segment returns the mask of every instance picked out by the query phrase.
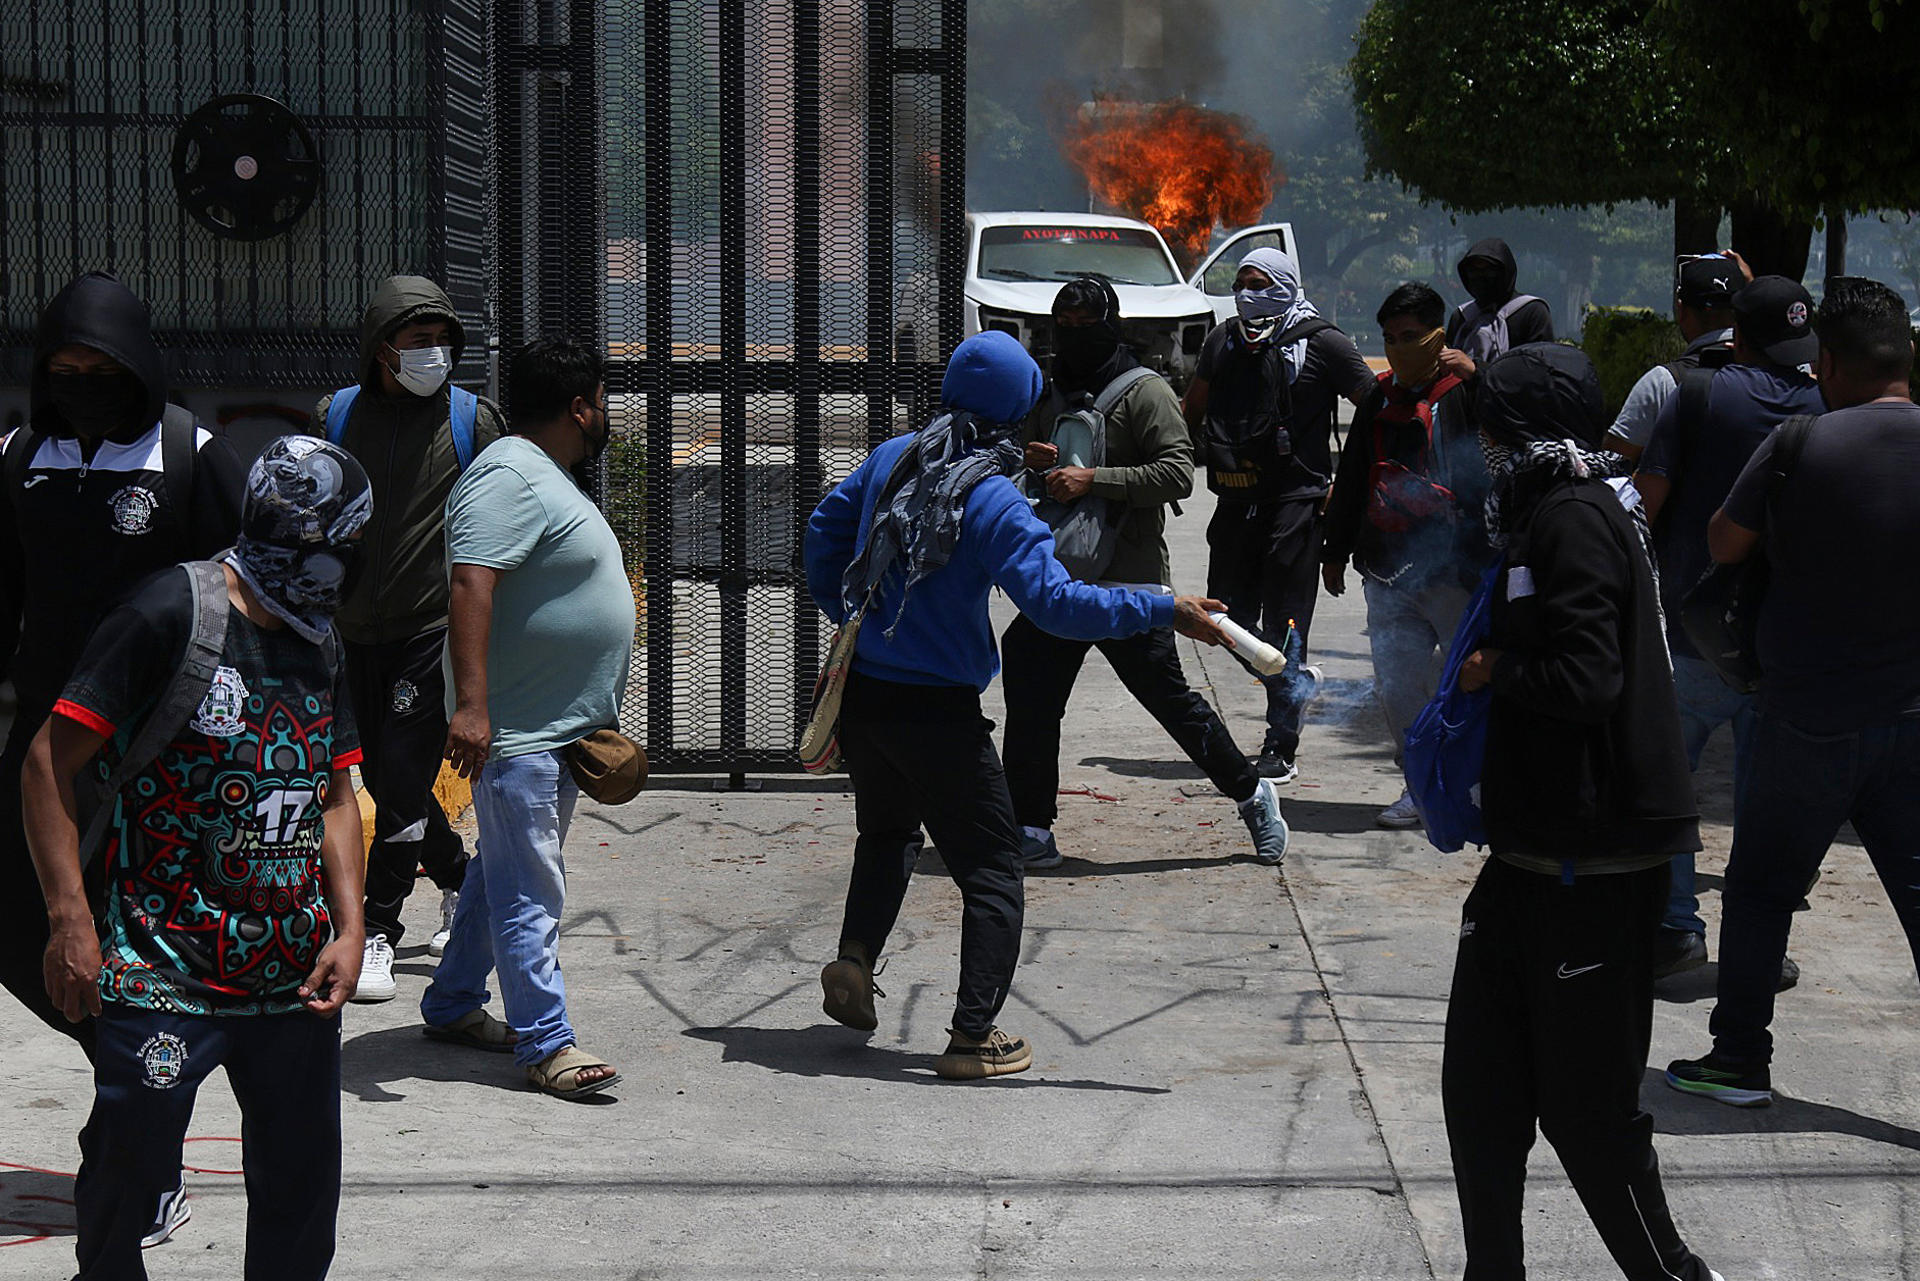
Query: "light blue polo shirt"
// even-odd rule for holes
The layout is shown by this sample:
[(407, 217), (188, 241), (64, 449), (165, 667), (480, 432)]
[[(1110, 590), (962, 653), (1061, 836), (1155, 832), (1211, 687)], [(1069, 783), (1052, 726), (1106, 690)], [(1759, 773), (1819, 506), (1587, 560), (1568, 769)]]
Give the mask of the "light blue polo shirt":
[[(598, 508), (549, 454), (522, 436), (504, 436), (485, 448), (449, 495), (445, 523), (449, 565), (479, 565), (501, 571), (494, 594), (488, 658), (488, 713), (493, 731), (493, 760), (564, 747), (596, 729), (615, 726), (628, 678), (637, 613), (619, 542)], [(450, 714), (455, 693), (450, 670), (447, 687)]]

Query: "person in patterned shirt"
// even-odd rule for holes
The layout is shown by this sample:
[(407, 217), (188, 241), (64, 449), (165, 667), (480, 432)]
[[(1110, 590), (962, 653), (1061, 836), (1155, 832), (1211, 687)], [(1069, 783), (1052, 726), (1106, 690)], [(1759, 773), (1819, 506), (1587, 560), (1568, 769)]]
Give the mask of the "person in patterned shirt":
[(373, 504), (365, 471), (345, 452), (310, 437), (284, 437), (269, 446), (250, 471), (238, 543), (221, 559), (230, 609), (217, 672), (195, 716), (106, 803), (115, 807), (103, 850), (104, 908), (96, 922), (80, 857), (74, 779), (89, 772), (103, 783), (167, 688), (194, 628), (187, 573), (158, 573), (101, 622), (29, 751), (23, 779), (28, 841), (49, 906), (48, 995), (69, 1020), (97, 1017), (96, 1100), (81, 1140), (76, 1199), (80, 1275), (141, 1276), (140, 1239), (178, 1186), (183, 1141), (198, 1087), (213, 1068), (224, 1065), (242, 1112), (249, 1209), (246, 1275), (321, 1279), (332, 1261), (340, 1173), (340, 1007), (355, 991), (363, 948), (361, 830), (350, 770), (360, 756), (331, 623)]

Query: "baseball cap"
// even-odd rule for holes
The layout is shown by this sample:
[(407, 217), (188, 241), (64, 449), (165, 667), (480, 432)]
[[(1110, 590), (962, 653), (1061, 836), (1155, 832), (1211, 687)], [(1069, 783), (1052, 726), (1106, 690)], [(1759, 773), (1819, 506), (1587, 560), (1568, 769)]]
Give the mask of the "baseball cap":
[(1721, 253), (1693, 258), (1681, 265), (1676, 285), (1676, 298), (1680, 303), (1702, 308), (1720, 309), (1731, 306), (1733, 295), (1745, 284), (1738, 265), (1732, 258)]
[(1760, 276), (1733, 295), (1732, 304), (1741, 336), (1749, 346), (1759, 349), (1770, 362), (1787, 369), (1815, 363), (1820, 345), (1812, 327), (1813, 309), (1811, 296), (1801, 285), (1782, 276)]

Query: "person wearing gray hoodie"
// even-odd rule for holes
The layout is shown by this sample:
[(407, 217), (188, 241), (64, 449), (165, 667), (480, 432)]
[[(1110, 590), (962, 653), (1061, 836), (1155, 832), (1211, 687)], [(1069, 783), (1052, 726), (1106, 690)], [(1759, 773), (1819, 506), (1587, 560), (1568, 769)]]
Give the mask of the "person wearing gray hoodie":
[(435, 956), (443, 950), (466, 867), (466, 852), (434, 793), (447, 730), (442, 657), (447, 627), (449, 595), (444, 533), (444, 505), (466, 462), (504, 432), (504, 418), (491, 402), (454, 387), (447, 380), (465, 348), (465, 333), (447, 293), (431, 280), (418, 276), (393, 276), (379, 284), (367, 306), (362, 323), (360, 383), (322, 398), (315, 410), (316, 431), (335, 440), (360, 462), (372, 484), (375, 510), (364, 537), (361, 569), (335, 619), (345, 647), (351, 701), (362, 739), (361, 783), (377, 806), (366, 877), (366, 943), (357, 1002), (388, 1001), (398, 992), (392, 974), (393, 950), (402, 937), (401, 909), (422, 866), (442, 893), (442, 927), (428, 947)]

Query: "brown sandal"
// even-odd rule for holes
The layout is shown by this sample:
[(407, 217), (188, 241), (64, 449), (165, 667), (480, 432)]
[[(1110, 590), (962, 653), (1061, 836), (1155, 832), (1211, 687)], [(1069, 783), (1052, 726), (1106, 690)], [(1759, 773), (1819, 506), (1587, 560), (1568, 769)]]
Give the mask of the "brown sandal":
[(613, 1066), (573, 1046), (567, 1046), (539, 1063), (526, 1068), (530, 1086), (558, 1098), (576, 1100), (595, 1094), (619, 1082), (622, 1078), (618, 1072), (598, 1080), (582, 1083), (579, 1074), (585, 1070)]
[(493, 1017), (484, 1010), (476, 1009), (447, 1025), (426, 1024), (422, 1032), (430, 1039), (491, 1052), (513, 1052), (517, 1042), (517, 1035), (506, 1023)]

